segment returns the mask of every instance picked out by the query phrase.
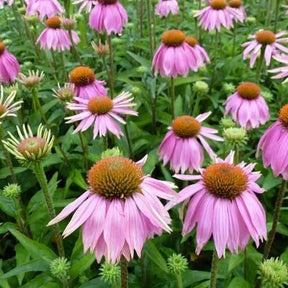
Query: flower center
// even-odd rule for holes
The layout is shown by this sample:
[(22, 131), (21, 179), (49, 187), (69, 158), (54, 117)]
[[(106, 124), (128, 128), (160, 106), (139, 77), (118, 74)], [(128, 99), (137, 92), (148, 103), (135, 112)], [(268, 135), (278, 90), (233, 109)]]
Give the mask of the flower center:
[(221, 10), (226, 8), (227, 4), (228, 3), (224, 0), (213, 0), (210, 2), (210, 6), (214, 9), (217, 10)]
[(237, 91), (240, 97), (244, 98), (242, 99), (252, 100), (258, 98), (260, 95), (261, 91), (259, 86), (253, 83), (249, 82), (244, 82), (237, 87)]
[(0, 105), (0, 118), (6, 111), (5, 107), (1, 104)]
[(106, 96), (96, 96), (98, 97), (91, 98), (88, 103), (88, 110), (93, 114), (104, 114), (112, 110), (113, 106), (113, 101), (109, 98)]
[(59, 29), (61, 26), (61, 22), (60, 17), (56, 16), (52, 17), (51, 17), (46, 20), (46, 27), (48, 27), (54, 29)]
[(172, 128), (174, 132), (178, 137), (183, 138), (196, 137), (199, 132), (201, 128), (201, 124), (193, 117), (192, 116), (184, 115), (185, 116), (181, 116), (175, 119), (172, 124)]
[(218, 163), (210, 165), (204, 172), (203, 175), (203, 180), (206, 187), (209, 193), (219, 198), (234, 199), (242, 193), (246, 189), (248, 180), (246, 175), (241, 168), (228, 163)]
[(119, 1), (117, 0), (99, 0), (97, 1), (101, 4), (108, 5), (115, 4)]
[(243, 5), (242, 1), (238, 0), (233, 0), (229, 1), (228, 5), (233, 8), (239, 8)]
[(271, 31), (267, 30), (263, 30), (256, 33), (256, 41), (261, 44), (266, 45), (274, 43), (276, 41), (276, 37), (274, 33)]
[(185, 40), (185, 35), (182, 31), (178, 30), (169, 30), (165, 32), (164, 32), (162, 36), (162, 41), (165, 45), (170, 47), (170, 46), (174, 47), (181, 46), (182, 44)]
[(143, 174), (141, 169), (136, 163), (131, 160), (127, 158), (121, 157), (110, 157), (101, 160), (93, 165), (88, 174), (87, 179), (89, 185), (94, 193), (98, 194), (112, 200), (116, 198), (125, 199), (132, 196), (135, 192), (141, 193), (141, 189), (139, 187), (143, 180)]
[(72, 71), (70, 74), (70, 82), (74, 83), (77, 86), (86, 86), (93, 83), (95, 80), (95, 76), (93, 70), (88, 67), (82, 66), (81, 66), (72, 70)]
[(186, 37), (185, 39), (186, 43), (187, 43), (191, 46), (194, 47), (198, 42), (196, 38), (192, 37), (188, 36), (190, 37)]
[(20, 153), (24, 156), (28, 156), (31, 154), (37, 155), (45, 146), (46, 144), (47, 143), (45, 138), (39, 137), (29, 137), (29, 138), (22, 140), (23, 141), (19, 144), (17, 148)]
[(288, 104), (285, 105), (280, 109), (279, 114), (279, 118), (278, 118), (279, 120), (283, 125), (284, 126), (287, 128), (288, 128)]
[(1, 42), (0, 43), (0, 56), (4, 53), (6, 48), (5, 49), (5, 45)]

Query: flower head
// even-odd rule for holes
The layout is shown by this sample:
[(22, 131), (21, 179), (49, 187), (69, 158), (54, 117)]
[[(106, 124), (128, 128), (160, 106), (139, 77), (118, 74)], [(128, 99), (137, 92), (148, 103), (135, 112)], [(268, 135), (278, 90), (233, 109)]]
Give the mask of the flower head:
[(17, 76), (20, 71), (20, 66), (17, 60), (14, 55), (8, 52), (6, 46), (0, 40), (0, 83), (3, 82), (5, 83), (14, 82)]
[(100, 262), (103, 255), (107, 263), (114, 263), (120, 260), (122, 254), (128, 261), (134, 256), (134, 249), (140, 258), (143, 245), (147, 238), (152, 238), (155, 233), (160, 235), (163, 230), (171, 232), (169, 225), (171, 220), (167, 211), (159, 199), (174, 199), (178, 194), (172, 190), (173, 184), (169, 182), (157, 180), (143, 174), (141, 167), (145, 164), (146, 158), (137, 163), (127, 158), (121, 157), (110, 157), (98, 161), (89, 171), (87, 178), (89, 188), (86, 192), (73, 202), (63, 209), (59, 215), (47, 224), (52, 225), (62, 220), (75, 211), (74, 215), (63, 233), (65, 238), (79, 227), (83, 226), (82, 238), (85, 252), (90, 249), (91, 253), (95, 253), (97, 261)]
[(198, 71), (198, 68), (204, 66), (204, 58), (208, 63), (209, 59), (207, 54), (203, 48), (196, 44), (197, 45), (192, 46), (187, 43), (185, 34), (179, 30), (169, 30), (164, 32), (162, 36), (162, 43), (159, 47), (154, 56), (152, 64), (153, 70), (155, 75), (157, 75), (159, 71), (162, 77), (171, 77), (171, 76), (175, 78), (179, 75), (186, 77), (188, 74), (190, 68), (194, 71)]
[(122, 136), (123, 134), (119, 126), (115, 121), (116, 120), (123, 124), (126, 124), (125, 120), (117, 114), (130, 115), (139, 115), (136, 111), (131, 110), (130, 108), (136, 105), (130, 101), (134, 100), (129, 92), (124, 92), (115, 98), (113, 100), (106, 96), (100, 96), (90, 97), (90, 99), (83, 99), (78, 97), (74, 97), (75, 103), (69, 103), (67, 106), (68, 109), (76, 112), (81, 111), (79, 114), (65, 118), (68, 120), (67, 123), (72, 123), (77, 121), (81, 121), (77, 128), (73, 133), (87, 130), (90, 126), (94, 124), (93, 134), (95, 139), (99, 133), (100, 137), (105, 136), (108, 130), (109, 131), (118, 137)]
[(32, 131), (29, 125), (23, 125), (22, 132), (17, 125), (17, 132), (20, 139), (15, 138), (8, 130), (9, 137), (6, 141), (2, 141), (7, 150), (16, 157), (19, 161), (24, 162), (31, 162), (40, 160), (44, 158), (50, 151), (53, 145), (54, 140), (54, 136), (51, 135), (51, 131), (46, 129), (40, 124), (38, 127), (36, 136), (34, 136)]
[(227, 29), (233, 28), (233, 23), (232, 19), (238, 15), (238, 12), (231, 8), (226, 1), (227, 0), (212, 0), (209, 2), (209, 6), (201, 10), (194, 15), (194, 17), (199, 17), (200, 21), (200, 26), (205, 30), (206, 30), (210, 31), (215, 29), (216, 28), (219, 32), (221, 28), (221, 25), (225, 27)]
[(219, 258), (225, 257), (225, 251), (226, 247), (233, 253), (238, 253), (238, 249), (244, 250), (248, 243), (251, 235), (258, 248), (260, 240), (266, 239), (266, 221), (265, 212), (255, 193), (262, 193), (265, 191), (257, 185), (255, 181), (262, 175), (258, 172), (251, 172), (256, 164), (250, 164), (246, 166), (244, 161), (237, 165), (233, 165), (234, 152), (231, 152), (225, 160), (217, 158), (215, 163), (202, 170), (200, 175), (173, 175), (177, 178), (183, 180), (200, 180), (196, 183), (188, 186), (179, 192), (179, 197), (176, 202), (170, 201), (166, 208), (168, 208), (184, 201), (189, 202), (183, 225), (182, 235), (188, 234), (197, 224), (196, 237), (197, 244), (196, 251), (198, 255), (211, 236), (213, 236), (215, 247)]
[[(288, 151), (287, 147), (288, 131), (288, 103), (281, 108), (279, 113), (278, 120), (267, 129), (264, 134), (261, 138), (258, 144), (256, 156), (257, 158), (261, 149), (262, 151), (262, 158), (265, 168), (271, 166), (273, 172), (276, 177), (280, 175), (286, 180), (288, 180)], [(274, 152), (277, 150), (277, 153)]]
[(167, 17), (169, 13), (175, 15), (179, 13), (179, 8), (177, 0), (160, 0), (157, 4), (155, 10), (155, 14), (161, 17)]
[(230, 0), (228, 3), (229, 7), (230, 7), (236, 11), (238, 13), (232, 14), (231, 13), (231, 17), (237, 22), (241, 22), (242, 24), (245, 20), (246, 16), (246, 14), (245, 10), (243, 6), (243, 2), (240, 0)]
[(74, 84), (75, 89), (75, 93), (77, 97), (85, 99), (99, 95), (103, 95), (106, 96), (107, 92), (104, 86), (105, 85), (105, 81), (97, 81), (94, 72), (91, 68), (84, 66), (79, 66), (72, 70), (70, 74), (70, 83)]
[(28, 70), (28, 74), (27, 76), (21, 73), (20, 73), (18, 77), (18, 81), (26, 87), (28, 88), (32, 88), (38, 86), (39, 83), (43, 80), (44, 76), (45, 75), (43, 71), (41, 71), (41, 74), (38, 70), (34, 71)]
[(101, 41), (98, 45), (93, 41), (91, 42), (92, 46), (95, 51), (99, 56), (103, 56), (107, 55), (109, 51), (109, 47), (107, 43), (105, 44), (101, 44)]
[(231, 113), (234, 121), (235, 121), (242, 127), (248, 129), (252, 129), (257, 128), (261, 125), (265, 124), (269, 119), (269, 109), (264, 98), (262, 96), (260, 87), (254, 83), (250, 82), (245, 82), (238, 85), (235, 93), (228, 97), (225, 108), (225, 115)]
[(93, 9), (89, 17), (89, 23), (92, 29), (96, 30), (102, 34), (106, 29), (108, 36), (113, 32), (117, 34), (121, 34), (122, 32), (124, 23), (128, 24), (128, 17), (125, 9), (122, 5), (118, 0), (98, 0), (98, 2)]
[(65, 83), (63, 88), (62, 88), (58, 82), (58, 90), (53, 89), (53, 93), (54, 92), (53, 96), (56, 97), (62, 101), (67, 102), (69, 102), (73, 100), (75, 96), (75, 92), (74, 91), (75, 89), (74, 84), (70, 83)]
[(168, 128), (170, 130), (165, 136), (159, 148), (160, 160), (163, 160), (163, 166), (170, 162), (170, 169), (177, 172), (181, 169), (183, 174), (188, 168), (191, 173), (194, 169), (199, 172), (199, 168), (202, 166), (204, 159), (204, 155), (202, 147), (203, 146), (212, 160), (215, 156), (215, 154), (204, 138), (205, 137), (218, 141), (224, 141), (221, 137), (215, 135), (218, 131), (214, 129), (202, 126), (202, 122), (212, 113), (210, 112), (198, 115), (196, 118), (186, 115), (178, 117), (172, 122), (172, 126)]
[(266, 67), (270, 65), (272, 55), (280, 54), (280, 51), (288, 53), (288, 48), (282, 45), (281, 43), (288, 43), (288, 38), (282, 38), (280, 37), (286, 34), (285, 30), (275, 34), (271, 31), (267, 30), (260, 30), (254, 35), (250, 35), (249, 38), (254, 40), (243, 43), (241, 47), (245, 47), (243, 54), (243, 60), (247, 59), (249, 55), (251, 56), (250, 61), (250, 67), (252, 68), (257, 58), (261, 51), (263, 51), (266, 63)]

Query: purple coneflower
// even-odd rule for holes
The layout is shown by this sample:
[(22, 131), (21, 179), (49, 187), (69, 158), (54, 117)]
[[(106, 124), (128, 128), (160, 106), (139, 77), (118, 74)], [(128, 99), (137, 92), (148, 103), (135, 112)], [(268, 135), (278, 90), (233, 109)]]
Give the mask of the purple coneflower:
[[(48, 18), (46, 21), (46, 27), (37, 40), (37, 43), (40, 42), (41, 49), (43, 50), (46, 48), (50, 50), (56, 50), (60, 51), (69, 50), (72, 46), (71, 40), (70, 39), (69, 32), (66, 30), (61, 28), (61, 21), (60, 17), (56, 16), (55, 16)], [(80, 40), (75, 31), (71, 30), (73, 41), (76, 45)]]
[(123, 124), (126, 124), (125, 120), (117, 114), (129, 115), (133, 115), (137, 116), (139, 113), (128, 108), (135, 106), (137, 104), (130, 102), (134, 99), (129, 92), (123, 92), (113, 100), (106, 96), (95, 96), (88, 99), (83, 99), (78, 97), (74, 97), (75, 103), (69, 103), (67, 106), (68, 109), (76, 112), (81, 111), (79, 114), (71, 116), (66, 118), (68, 120), (67, 123), (72, 123), (77, 121), (81, 121), (80, 123), (73, 133), (73, 134), (78, 132), (87, 130), (90, 126), (94, 125), (93, 134), (95, 139), (99, 133), (100, 137), (107, 135), (105, 134), (109, 131), (118, 137), (123, 136), (123, 134), (119, 126), (115, 121), (116, 120)]
[(77, 97), (85, 99), (89, 99), (90, 97), (94, 97), (98, 95), (102, 95), (105, 96), (107, 95), (107, 91), (104, 86), (105, 85), (105, 81), (100, 81), (96, 80), (93, 70), (88, 67), (84, 66), (79, 66), (72, 70), (70, 74), (70, 83), (74, 84), (75, 88), (75, 93)]
[(264, 189), (260, 188), (256, 182), (262, 175), (258, 172), (251, 172), (256, 164), (249, 164), (246, 167), (244, 161), (237, 165), (233, 165), (234, 152), (231, 152), (225, 160), (217, 158), (216, 163), (209, 166), (201, 171), (201, 175), (175, 175), (176, 178), (187, 181), (192, 180), (200, 180), (195, 184), (189, 185), (179, 192), (179, 197), (176, 202), (171, 201), (167, 206), (168, 208), (184, 201), (189, 202), (184, 221), (182, 233), (183, 236), (192, 231), (197, 223), (196, 236), (196, 243), (197, 241), (196, 253), (199, 254), (212, 235), (218, 258), (225, 257), (225, 251), (226, 247), (233, 253), (238, 253), (238, 249), (244, 250), (248, 243), (251, 235), (258, 248), (260, 239), (261, 241), (267, 237), (265, 212), (255, 193), (263, 193)]
[[(285, 78), (288, 76), (288, 56), (286, 55), (277, 55), (272, 57), (278, 62), (286, 64), (287, 66), (280, 67), (269, 70), (268, 71), (268, 72), (273, 73), (278, 73), (278, 74), (270, 78), (274, 79), (278, 79)], [(287, 79), (286, 79), (282, 82), (285, 83), (288, 81)]]
[(95, 6), (97, 3), (97, 1), (91, 0), (76, 0), (72, 3), (75, 5), (76, 4), (81, 4), (78, 12), (80, 15), (84, 9), (85, 8), (86, 8), (86, 12), (89, 13), (90, 13), (94, 5)]
[(20, 71), (20, 66), (15, 56), (7, 51), (7, 50), (4, 44), (0, 41), (0, 83), (3, 82), (5, 83), (14, 82), (17, 76)]
[(178, 2), (175, 0), (160, 0), (157, 4), (156, 8), (155, 9), (155, 14), (160, 16), (161, 17), (167, 17), (169, 13), (172, 13), (174, 15), (178, 14), (179, 10)]
[(245, 128), (249, 130), (250, 129), (258, 128), (260, 124), (262, 125), (266, 123), (269, 119), (269, 109), (264, 98), (262, 96), (260, 87), (254, 83), (249, 82), (245, 82), (237, 86), (237, 91), (228, 98), (226, 102), (225, 111), (225, 115), (231, 113), (233, 118), (240, 126)]
[(241, 47), (246, 47), (243, 53), (243, 60), (247, 59), (249, 55), (251, 56), (250, 61), (250, 67), (252, 68), (257, 58), (261, 51), (263, 51), (266, 63), (266, 67), (270, 65), (271, 58), (272, 56), (280, 53), (280, 51), (288, 53), (288, 48), (279, 43), (288, 43), (288, 38), (279, 38), (287, 33), (286, 31), (282, 31), (276, 34), (271, 31), (267, 30), (261, 30), (254, 35), (250, 35), (249, 38), (254, 40), (243, 43)]
[(216, 155), (204, 138), (205, 137), (218, 141), (224, 141), (221, 137), (215, 135), (218, 131), (215, 129), (201, 126), (201, 122), (205, 120), (212, 113), (210, 112), (198, 115), (196, 118), (187, 115), (181, 116), (172, 121), (172, 126), (168, 128), (170, 130), (165, 136), (159, 148), (160, 160), (163, 160), (163, 164), (165, 165), (170, 161), (170, 169), (177, 173), (179, 170), (183, 173), (188, 169), (192, 173), (194, 169), (198, 172), (204, 161), (204, 155), (202, 147), (202, 144), (212, 160)]
[(243, 6), (243, 2), (240, 0), (232, 0), (228, 2), (229, 7), (230, 7), (235, 10), (236, 13), (232, 14), (231, 15), (232, 19), (236, 21), (234, 22), (239, 22), (243, 23), (244, 22), (246, 17), (246, 13), (244, 8)]
[(169, 225), (171, 222), (168, 212), (159, 199), (173, 200), (177, 197), (177, 193), (172, 190), (173, 184), (169, 182), (157, 180), (143, 174), (141, 167), (145, 164), (146, 159), (140, 161), (136, 163), (127, 158), (121, 157), (110, 157), (98, 161), (90, 170), (87, 177), (89, 189), (77, 199), (62, 210), (60, 214), (48, 223), (49, 226), (59, 222), (75, 211), (74, 215), (62, 235), (66, 237), (82, 225), (83, 227), (82, 238), (85, 253), (89, 248), (91, 253), (95, 253), (97, 261), (100, 262), (103, 255), (107, 263), (114, 263), (119, 261), (122, 255), (129, 261), (134, 257), (134, 249), (140, 258), (142, 249), (147, 238), (151, 238), (156, 234), (160, 235), (163, 230), (171, 232)]
[(288, 151), (287, 147), (288, 139), (288, 103), (280, 109), (278, 120), (267, 129), (264, 134), (261, 138), (258, 144), (256, 156), (257, 158), (259, 155), (259, 151), (262, 150), (262, 157), (265, 169), (266, 167), (271, 166), (274, 175), (277, 177), (281, 174), (284, 180), (288, 180)]
[(93, 9), (89, 17), (89, 23), (91, 27), (96, 30), (102, 34), (106, 29), (108, 36), (113, 32), (117, 34), (121, 34), (122, 32), (124, 23), (128, 23), (128, 17), (126, 11), (122, 5), (118, 0), (98, 0), (98, 2)]

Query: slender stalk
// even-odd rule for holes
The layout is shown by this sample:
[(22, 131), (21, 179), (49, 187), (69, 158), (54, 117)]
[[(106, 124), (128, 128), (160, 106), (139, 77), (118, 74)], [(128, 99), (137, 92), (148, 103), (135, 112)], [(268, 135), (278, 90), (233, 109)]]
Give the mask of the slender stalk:
[(63, 74), (64, 75), (62, 75), (65, 80), (67, 79), (67, 74), (65, 66), (65, 62), (63, 50), (61, 53), (60, 51), (61, 65), (63, 68), (63, 72), (62, 70)]
[(134, 158), (134, 155), (132, 147), (132, 145), (129, 132), (128, 128), (128, 124), (127, 122), (124, 126), (124, 128), (125, 132), (128, 145), (129, 153), (130, 157), (133, 161)]
[(109, 48), (109, 58), (110, 68), (109, 72), (110, 92), (111, 98), (113, 98), (114, 92), (114, 76), (113, 59), (113, 51), (112, 47), (111, 36), (109, 35), (107, 35), (107, 40)]
[[(156, 26), (157, 28), (156, 22), (156, 18), (154, 13), (151, 13), (153, 26), (153, 47), (156, 47)], [(152, 11), (155, 11), (155, 7), (152, 2)], [(154, 51), (154, 48), (153, 49)]]
[(176, 118), (175, 117), (175, 110), (174, 106), (175, 98), (175, 86), (174, 79), (173, 77), (169, 78), (171, 79), (170, 86), (170, 94), (171, 100), (170, 98), (171, 104), (171, 111), (172, 119)]
[(234, 26), (233, 33), (233, 45), (232, 56), (234, 57), (235, 55), (236, 41), (237, 32), (236, 34), (237, 30), (237, 21)]
[(275, 34), (277, 31), (278, 19), (280, 4), (280, 0), (276, 0), (275, 16), (274, 31)]
[(140, 36), (142, 39), (144, 35), (143, 30), (144, 30), (143, 27), (144, 26), (143, 23), (143, 18), (144, 10), (143, 12), (144, 4), (144, 0), (140, 0)]
[(157, 118), (157, 93), (154, 98), (152, 100), (152, 124), (153, 134), (157, 135), (157, 124), (156, 126)]
[(84, 66), (82, 65), (84, 65), (82, 60), (79, 54), (73, 39), (73, 37), (71, 29), (68, 30), (70, 39), (72, 45), (72, 49), (75, 56), (80, 65)]
[(88, 151), (87, 147), (88, 148), (86, 143), (84, 143), (83, 134), (84, 133), (80, 131), (77, 133), (79, 136), (79, 137), (83, 153), (84, 161), (84, 166), (86, 171), (87, 171), (89, 167), (88, 166), (88, 155), (87, 157), (88, 152), (87, 149)]
[(150, 56), (152, 59), (153, 55), (153, 50), (154, 52), (153, 43), (153, 39), (151, 23), (151, 2), (150, 0), (146, 0), (147, 8), (147, 16), (148, 24), (149, 40)]
[(183, 8), (182, 13), (182, 21), (185, 21), (185, 0), (183, 0), (182, 5), (182, 10)]
[[(53, 201), (52, 197), (50, 193), (45, 173), (40, 161), (36, 161), (32, 167), (34, 174), (35, 174), (43, 193), (48, 210), (50, 219), (52, 219), (56, 217)], [(58, 251), (60, 257), (64, 257), (64, 250), (62, 238), (60, 232), (59, 226), (60, 225), (57, 224), (53, 225), (53, 230), (56, 243)]]
[(261, 75), (262, 67), (264, 59), (265, 47), (262, 47), (261, 50), (260, 58), (258, 64), (258, 66), (256, 72), (256, 81), (259, 85), (261, 79)]
[(38, 65), (40, 57), (40, 52), (38, 46), (37, 47), (36, 43), (35, 39), (34, 39), (30, 29), (25, 20), (23, 21), (24, 23), (25, 31), (28, 39), (29, 39), (31, 43), (34, 48), (36, 57), (36, 62)]
[(111, 86), (112, 82), (110, 79), (110, 75), (107, 65), (106, 61), (106, 57), (105, 55), (102, 57), (103, 61), (103, 65), (107, 75), (108, 79), (109, 87), (110, 91), (112, 91), (113, 87)]
[(181, 274), (177, 274), (176, 276), (178, 288), (183, 288), (183, 284)]
[(276, 202), (275, 207), (275, 212), (274, 214), (272, 228), (268, 236), (268, 239), (265, 245), (264, 250), (262, 261), (266, 260), (268, 258), (274, 239), (276, 234), (277, 226), (279, 220), (280, 214), (280, 209), (281, 209), (285, 194), (286, 186), (286, 182), (283, 178), (282, 180), (282, 183), (280, 187), (280, 189), (278, 193)]
[(48, 55), (46, 50), (44, 50), (44, 54), (47, 62), (50, 68), (51, 73), (54, 78), (55, 81), (58, 82), (59, 82), (58, 80), (58, 76), (56, 72), (55, 67), (54, 68), (50, 60), (49, 59)]
[(22, 36), (21, 38), (22, 34), (21, 31), (22, 31), (19, 19), (19, 16), (17, 8), (14, 2), (12, 5), (12, 11), (14, 16), (17, 29), (18, 34), (21, 40), (22, 40)]
[(219, 48), (220, 44), (221, 46), (220, 38), (220, 34), (217, 29), (215, 35), (214, 52), (214, 66), (211, 78), (211, 82), (209, 92), (211, 92), (214, 85), (215, 80), (216, 76), (217, 65), (218, 59), (218, 53), (220, 49)]
[(211, 268), (210, 283), (209, 288), (216, 288), (217, 277), (217, 273), (219, 264), (219, 260), (221, 260), (218, 258), (216, 250), (215, 249), (213, 253), (212, 264)]
[(127, 264), (127, 260), (122, 256), (120, 261), (121, 271), (121, 288), (128, 288), (128, 275)]
[(271, 12), (272, 8), (272, 5), (273, 1), (271, 0), (266, 0), (266, 7), (265, 11), (266, 9), (268, 16), (267, 14), (265, 26), (268, 27), (270, 26), (271, 18), (272, 10)]
[(201, 93), (197, 93), (199, 92), (195, 93), (196, 95), (196, 100), (194, 106), (192, 115), (196, 117), (196, 115), (200, 114), (199, 113), (199, 106), (201, 99), (201, 95), (202, 97)]

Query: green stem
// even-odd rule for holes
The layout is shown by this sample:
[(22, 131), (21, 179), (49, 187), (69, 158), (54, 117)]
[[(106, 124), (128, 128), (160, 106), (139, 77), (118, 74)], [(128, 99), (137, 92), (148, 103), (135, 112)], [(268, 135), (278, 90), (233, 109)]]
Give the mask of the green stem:
[[(35, 174), (43, 193), (48, 210), (49, 214), (50, 220), (56, 217), (53, 201), (52, 197), (50, 193), (45, 173), (40, 161), (36, 161), (32, 167), (34, 174)], [(58, 251), (60, 257), (64, 257), (64, 250), (62, 238), (60, 232), (59, 226), (60, 225), (56, 224), (53, 226), (53, 230), (56, 243)]]
[(128, 288), (128, 275), (127, 264), (127, 260), (123, 257), (125, 256), (122, 256), (120, 261), (121, 271), (121, 288)]
[(153, 43), (151, 21), (151, 2), (150, 0), (146, 0), (147, 4), (147, 16), (148, 24), (149, 40), (150, 55), (151, 59), (153, 56)]
[(183, 1), (182, 4), (183, 7), (181, 8), (183, 9), (182, 12), (182, 21), (185, 21), (185, 0), (181, 0)]
[(171, 102), (171, 111), (172, 119), (175, 119), (175, 110), (174, 106), (175, 98), (175, 86), (174, 79), (175, 78), (171, 77), (170, 89), (171, 99), (170, 98)]
[(199, 114), (199, 109), (200, 111), (199, 107), (201, 99), (201, 95), (200, 93), (196, 93), (196, 99), (195, 104), (194, 106), (192, 115), (195, 117)]
[(281, 209), (285, 194), (286, 186), (286, 182), (283, 178), (282, 181), (279, 192), (278, 193), (276, 202), (275, 207), (272, 228), (268, 236), (268, 239), (265, 245), (264, 250), (262, 261), (266, 260), (268, 258), (274, 239), (276, 234), (277, 226), (279, 220), (280, 214), (280, 209)]
[(17, 8), (14, 2), (12, 5), (12, 11), (14, 16), (17, 29), (18, 34), (22, 41), (22, 36), (21, 38), (22, 34), (21, 31), (22, 31), (19, 19), (19, 16)]
[(181, 274), (177, 274), (176, 276), (178, 288), (183, 288), (183, 284)]
[(88, 150), (87, 152), (88, 148), (85, 140), (85, 143), (83, 137), (83, 135), (85, 139), (84, 133), (79, 131), (77, 134), (79, 135), (79, 137), (83, 153), (84, 161), (84, 166), (86, 171), (87, 171), (89, 167), (88, 164)]
[(68, 30), (70, 39), (72, 45), (72, 49), (75, 56), (80, 65), (84, 66), (82, 65), (84, 65), (82, 60), (79, 54), (75, 44), (73, 40), (72, 32), (71, 29)]
[(60, 53), (61, 63), (62, 68), (63, 66), (63, 75), (62, 75), (65, 80), (67, 79), (67, 75), (65, 65), (65, 63), (64, 54), (62, 50)]
[(210, 285), (209, 288), (216, 288), (217, 277), (217, 273), (219, 264), (219, 260), (221, 260), (218, 258), (216, 250), (214, 250), (213, 255), (211, 269), (210, 281)]
[(58, 80), (58, 76), (55, 69), (52, 64), (49, 58), (46, 50), (44, 50), (44, 54), (47, 62), (49, 66), (51, 73), (53, 76), (55, 81), (58, 82), (59, 82)]
[(236, 34), (237, 30), (237, 21), (234, 26), (233, 33), (233, 45), (232, 56), (234, 57), (235, 55), (236, 41), (237, 32)]
[(125, 132), (128, 145), (129, 153), (131, 159), (134, 159), (134, 155), (132, 147), (132, 145), (129, 132), (128, 128), (128, 124), (127, 122), (124, 126), (124, 128)]
[(275, 18), (274, 29), (274, 33), (278, 32), (277, 31), (278, 20), (279, 10), (280, 4), (280, 0), (275, 0), (277, 1), (276, 3)]
[(144, 0), (140, 0), (140, 36), (142, 39), (144, 34), (143, 31), (143, 25), (144, 27), (143, 22), (143, 18), (144, 10), (143, 12), (144, 4)]
[(261, 49), (260, 59), (259, 60), (257, 69), (256, 74), (256, 81), (259, 85), (260, 83), (261, 77), (261, 73), (262, 67), (264, 60), (265, 47), (263, 46)]
[(113, 59), (113, 53), (111, 37), (110, 35), (107, 35), (107, 40), (109, 48), (109, 61), (110, 65), (109, 76), (110, 92), (111, 98), (113, 98), (114, 92), (114, 76)]

